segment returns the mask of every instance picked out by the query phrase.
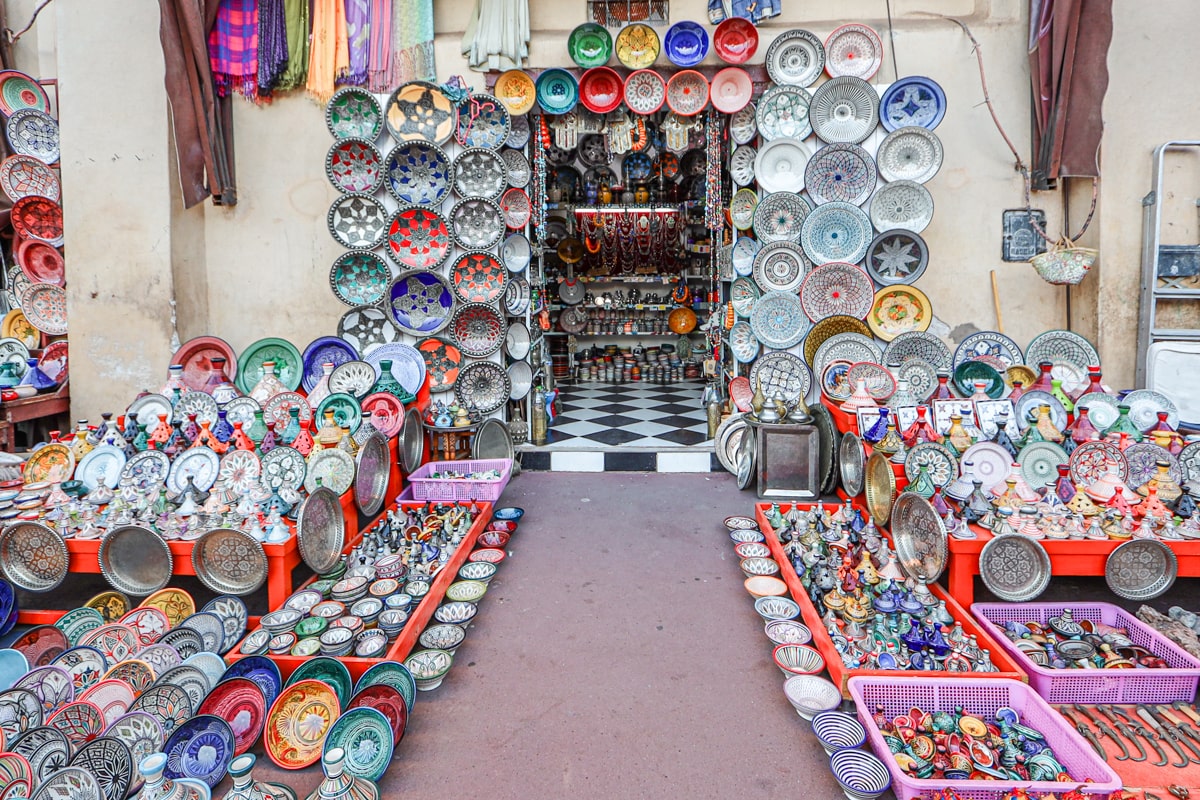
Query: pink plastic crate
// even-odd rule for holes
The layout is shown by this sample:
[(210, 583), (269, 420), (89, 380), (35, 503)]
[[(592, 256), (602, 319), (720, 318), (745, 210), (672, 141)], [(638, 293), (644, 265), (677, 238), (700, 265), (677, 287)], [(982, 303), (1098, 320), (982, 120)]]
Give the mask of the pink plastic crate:
[[(998, 800), (1007, 791), (1021, 786), (1034, 796), (1051, 792), (1059, 793), (1077, 787), (1085, 794), (1108, 794), (1122, 787), (1121, 779), (1073, 728), (1026, 684), (1011, 680), (996, 680), (852, 677), (847, 684), (875, 752), (886, 764), (893, 779), (892, 788), (898, 800), (909, 800), (928, 796), (937, 790), (951, 786), (963, 800)], [(1068, 773), (1077, 783), (964, 780), (960, 781), (924, 780), (911, 777), (898, 766), (872, 717), (878, 706), (888, 718), (906, 714), (914, 707), (927, 711), (953, 711), (956, 707), (991, 720), (996, 710), (1002, 707), (1012, 708), (1019, 714), (1022, 722), (1041, 732)]]
[[(1178, 700), (1193, 702), (1200, 680), (1200, 661), (1120, 607), (1106, 603), (1081, 603), (973, 604), (970, 609), (983, 628), (1028, 672), (1030, 685), (1049, 703), (1123, 704), (1172, 702)], [(1166, 661), (1171, 669), (1051, 669), (1037, 665), (1018, 649), (1003, 631), (1004, 624), (1010, 621), (1045, 623), (1069, 608), (1076, 622), (1088, 620), (1126, 629), (1130, 640)]]
[[(414, 501), (468, 501), (472, 500), (495, 501), (499, 499), (511, 476), (512, 459), (486, 459), (481, 460), (437, 461), (425, 464), (408, 477)], [(431, 477), (434, 472), (452, 472), (464, 475), (494, 469), (502, 471), (498, 480), (482, 480), (459, 478), (437, 478)]]

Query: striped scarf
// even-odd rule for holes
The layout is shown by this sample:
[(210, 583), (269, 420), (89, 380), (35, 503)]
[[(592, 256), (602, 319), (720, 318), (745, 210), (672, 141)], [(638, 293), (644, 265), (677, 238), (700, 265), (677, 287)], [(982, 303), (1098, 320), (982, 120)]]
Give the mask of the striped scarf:
[(218, 96), (226, 97), (231, 88), (252, 100), (256, 98), (258, 85), (258, 0), (221, 0), (215, 23), (208, 40), (209, 56)]

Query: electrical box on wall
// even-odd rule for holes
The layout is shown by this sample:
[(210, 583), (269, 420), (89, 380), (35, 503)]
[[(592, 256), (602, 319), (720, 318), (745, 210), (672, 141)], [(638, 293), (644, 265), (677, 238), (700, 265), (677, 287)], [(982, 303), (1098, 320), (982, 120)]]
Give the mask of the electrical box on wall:
[(1004, 210), (1002, 217), (1002, 260), (1006, 262), (1027, 262), (1034, 256), (1046, 251), (1047, 245), (1045, 240), (1034, 227), (1033, 220), (1044, 232), (1046, 224), (1045, 211), (1038, 209)]

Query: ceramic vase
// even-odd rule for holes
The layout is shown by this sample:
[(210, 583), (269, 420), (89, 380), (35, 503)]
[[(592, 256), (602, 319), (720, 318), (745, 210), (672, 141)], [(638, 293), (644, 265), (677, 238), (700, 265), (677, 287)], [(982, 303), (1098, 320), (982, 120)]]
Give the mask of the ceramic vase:
[(158, 393), (170, 399), (174, 392), (178, 390), (182, 393), (186, 388), (183, 379), (183, 365), (171, 365), (168, 369), (168, 377), (166, 383), (159, 388)]
[(262, 406), (272, 397), (282, 392), (288, 391), (286, 386), (275, 376), (275, 362), (267, 361), (262, 363), (263, 373), (258, 382), (250, 392), (250, 396)]
[(257, 758), (252, 754), (245, 754), (234, 758), (229, 767), (229, 774), (233, 784), (232, 788), (223, 796), (222, 800), (297, 800), (297, 795), (295, 791), (281, 784), (255, 780), (252, 772)]
[(343, 769), (345, 754), (343, 748), (331, 748), (323, 754), (322, 765), (326, 777), (305, 800), (379, 800), (379, 789), (373, 784), (346, 774)]
[(226, 374), (227, 360), (222, 357), (214, 357), (211, 361), (211, 367), (202, 390), (211, 395), (221, 407), (235, 398), (242, 396), (241, 392)]
[(318, 379), (312, 390), (308, 392), (307, 397), (309, 405), (315, 411), (322, 401), (331, 394), (329, 386), (329, 378), (335, 367), (334, 363), (328, 362), (322, 363), (322, 374)]

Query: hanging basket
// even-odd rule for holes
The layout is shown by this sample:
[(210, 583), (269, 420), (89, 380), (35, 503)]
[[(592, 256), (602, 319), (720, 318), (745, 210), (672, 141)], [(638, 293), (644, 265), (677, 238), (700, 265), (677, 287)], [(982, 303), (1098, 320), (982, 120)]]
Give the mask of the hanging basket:
[(1100, 252), (1096, 249), (1076, 246), (1071, 240), (1064, 238), (1051, 245), (1047, 252), (1036, 255), (1029, 260), (1039, 276), (1049, 283), (1057, 285), (1076, 285), (1080, 283), (1094, 264)]

